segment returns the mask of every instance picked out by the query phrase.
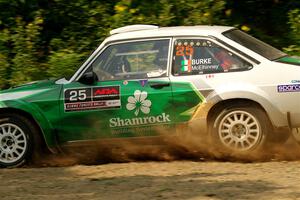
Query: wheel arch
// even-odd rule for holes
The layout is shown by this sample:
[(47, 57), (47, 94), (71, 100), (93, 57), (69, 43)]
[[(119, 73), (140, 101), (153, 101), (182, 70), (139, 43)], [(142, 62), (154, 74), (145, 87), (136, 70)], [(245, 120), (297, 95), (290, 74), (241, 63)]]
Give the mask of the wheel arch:
[(56, 142), (54, 137), (53, 134), (50, 133), (51, 131), (44, 129), (46, 128), (42, 126), (35, 117), (28, 112), (25, 111), (21, 109), (15, 108), (3, 107), (5, 108), (0, 108), (0, 113), (3, 114), (7, 113), (12, 114), (16, 114), (24, 117), (31, 121), (38, 130), (39, 133), (46, 148), (52, 152), (52, 153), (56, 153), (57, 151), (55, 147)]
[(274, 127), (274, 125), (267, 111), (261, 104), (256, 101), (250, 99), (244, 98), (231, 98), (233, 99), (228, 99), (220, 101), (213, 105), (210, 109), (207, 116), (207, 126), (208, 128), (213, 119), (215, 115), (215, 114), (220, 112), (225, 108), (231, 105), (247, 105), (252, 106), (254, 105), (260, 108), (265, 112), (267, 116), (270, 121), (270, 122)]
[(206, 100), (213, 105), (213, 107), (226, 104), (228, 102), (239, 101), (256, 103), (259, 106), (265, 111), (273, 126), (277, 128), (284, 127), (288, 127), (288, 120), (287, 113), (282, 112), (276, 103), (276, 99), (271, 95), (265, 91), (260, 88), (253, 85), (245, 84), (237, 84), (233, 85), (224, 85), (219, 87), (213, 92), (207, 96)]

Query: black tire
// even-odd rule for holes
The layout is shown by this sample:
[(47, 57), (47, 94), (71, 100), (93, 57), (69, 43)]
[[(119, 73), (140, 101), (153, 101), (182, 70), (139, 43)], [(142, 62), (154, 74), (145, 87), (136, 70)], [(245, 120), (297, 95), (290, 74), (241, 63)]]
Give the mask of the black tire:
[(271, 133), (273, 129), (270, 121), (264, 110), (263, 110), (258, 106), (254, 104), (247, 104), (249, 103), (241, 104), (237, 103), (236, 105), (230, 105), (225, 108), (221, 109), (213, 116), (209, 126), (210, 140), (215, 151), (219, 156), (223, 157), (232, 157), (242, 159), (252, 159), (256, 158), (259, 159), (266, 156), (266, 150), (269, 144), (270, 138)]
[(287, 127), (286, 128), (274, 129), (273, 129), (272, 133), (272, 137), (270, 137), (270, 142), (275, 145), (282, 145), (286, 143), (291, 136), (292, 135), (291, 133), (291, 129)]
[(28, 161), (31, 160), (33, 151), (35, 144), (37, 147), (37, 138), (38, 130), (31, 121), (24, 117), (16, 114), (1, 114), (0, 117), (0, 167), (10, 168), (22, 166), (24, 164)]

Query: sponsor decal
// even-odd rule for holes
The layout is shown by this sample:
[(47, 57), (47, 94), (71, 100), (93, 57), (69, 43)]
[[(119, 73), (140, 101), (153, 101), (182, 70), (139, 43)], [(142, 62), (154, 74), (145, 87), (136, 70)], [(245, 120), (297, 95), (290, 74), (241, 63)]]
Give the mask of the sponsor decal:
[(140, 80), (139, 82), (142, 87), (144, 87), (148, 82), (148, 80)]
[(300, 83), (300, 80), (292, 80), (291, 83)]
[(128, 97), (128, 102), (126, 106), (127, 110), (135, 110), (134, 113), (137, 116), (141, 110), (144, 114), (148, 114), (150, 112), (150, 108), (152, 103), (150, 100), (147, 100), (147, 92), (145, 91), (136, 90), (134, 93), (134, 96), (132, 96)]
[(161, 114), (156, 116), (131, 118), (126, 119), (116, 118), (111, 118), (110, 121), (110, 127), (117, 127), (129, 126), (144, 125), (151, 124), (164, 123), (171, 122), (169, 114), (163, 113)]
[(291, 84), (287, 85), (279, 85), (278, 84), (277, 89), (279, 93), (288, 92), (300, 92), (300, 84)]
[(93, 97), (96, 98), (102, 98), (100, 99), (107, 97), (119, 95), (119, 88), (117, 87), (96, 87), (98, 88), (93, 88)]
[(163, 113), (153, 116), (145, 116), (139, 117), (140, 114), (148, 115), (150, 112), (151, 107), (152, 103), (149, 99), (147, 99), (148, 95), (146, 91), (144, 91), (136, 90), (133, 96), (129, 96), (127, 100), (128, 102), (126, 105), (126, 109), (129, 111), (133, 111), (136, 117), (132, 118), (112, 118), (109, 120), (109, 124), (111, 128), (129, 126), (143, 125), (152, 124), (166, 123), (171, 121), (170, 119), (170, 115), (165, 113)]
[(128, 83), (128, 81), (126, 79), (124, 82), (123, 80), (123, 85), (127, 85)]
[[(137, 126), (135, 127), (126, 127), (118, 129), (112, 129), (111, 132), (114, 136), (115, 135), (125, 134), (129, 132), (134, 132), (134, 135), (137, 136), (141, 136), (152, 135), (151, 131), (155, 131), (157, 130), (156, 127), (152, 126)], [(170, 129), (172, 127), (168, 124), (162, 124), (161, 127), (164, 130)]]
[(75, 111), (93, 110), (102, 109), (120, 108), (121, 106), (120, 93), (120, 87), (118, 86), (103, 86), (101, 87), (84, 88), (80, 88), (66, 89), (64, 92), (64, 108), (66, 112)]

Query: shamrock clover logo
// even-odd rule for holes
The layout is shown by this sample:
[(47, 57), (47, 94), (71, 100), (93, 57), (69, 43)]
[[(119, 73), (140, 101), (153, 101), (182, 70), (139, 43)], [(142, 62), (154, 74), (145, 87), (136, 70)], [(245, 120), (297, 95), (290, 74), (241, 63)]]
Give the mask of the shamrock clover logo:
[(130, 110), (130, 111), (135, 109), (135, 110), (134, 114), (137, 116), (141, 110), (144, 114), (148, 114), (150, 111), (151, 103), (152, 105), (151, 101), (146, 99), (147, 97), (147, 92), (145, 91), (136, 90), (134, 93), (134, 96), (132, 96), (128, 97), (128, 102), (126, 106), (127, 109)]

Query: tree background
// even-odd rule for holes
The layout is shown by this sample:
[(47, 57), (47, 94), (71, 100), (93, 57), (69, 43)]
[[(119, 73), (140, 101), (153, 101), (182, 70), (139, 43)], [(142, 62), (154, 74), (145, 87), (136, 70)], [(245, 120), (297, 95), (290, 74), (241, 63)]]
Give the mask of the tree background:
[(26, 82), (48, 78), (69, 76), (79, 67), (81, 63), (101, 42), (108, 34), (111, 29), (133, 24), (152, 24), (162, 26), (195, 25), (227, 25), (236, 27), (292, 55), (300, 55), (300, 0), (245, 0), (241, 1), (235, 0), (158, 0), (154, 1), (146, 0), (114, 0), (108, 1), (100, 0), (96, 1), (90, 0), (0, 0), (0, 88), (6, 88)]

